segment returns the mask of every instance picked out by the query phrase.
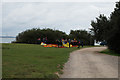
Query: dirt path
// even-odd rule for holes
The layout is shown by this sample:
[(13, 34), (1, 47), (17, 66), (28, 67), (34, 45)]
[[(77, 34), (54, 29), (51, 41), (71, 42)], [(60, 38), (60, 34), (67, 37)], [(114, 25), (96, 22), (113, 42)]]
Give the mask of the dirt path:
[(70, 54), (70, 56), (69, 61), (65, 64), (64, 68), (63, 72), (64, 70), (64, 74), (59, 77), (64, 78), (118, 78), (118, 57), (104, 54), (99, 53), (97, 52), (105, 49), (107, 48), (105, 47), (93, 47), (91, 48), (86, 48), (75, 51)]

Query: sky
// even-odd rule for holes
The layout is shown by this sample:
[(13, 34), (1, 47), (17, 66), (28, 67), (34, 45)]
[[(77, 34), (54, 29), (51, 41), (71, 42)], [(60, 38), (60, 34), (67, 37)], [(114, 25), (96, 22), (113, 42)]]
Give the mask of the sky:
[(67, 2), (57, 2), (53, 0), (51, 3), (49, 0), (41, 2), (33, 2), (32, 0), (29, 2), (23, 2), (25, 1), (21, 2), (18, 0), (16, 0), (16, 2), (13, 0), (10, 2), (4, 0), (2, 4), (2, 35), (5, 36), (17, 36), (18, 34), (19, 33), (28, 29), (37, 28), (43, 29), (44, 28), (49, 28), (62, 31), (67, 33), (68, 35), (71, 29), (72, 30), (77, 30), (82, 29), (89, 30), (90, 27), (91, 29), (91, 20), (96, 20), (94, 19), (100, 15), (98, 14), (104, 14), (108, 17), (115, 7), (115, 2), (118, 0), (111, 0), (104, 2), (102, 0), (98, 2), (96, 1), (87, 2), (87, 0), (84, 2), (80, 2), (78, 1), (74, 2), (71, 0), (71, 2), (65, 1)]

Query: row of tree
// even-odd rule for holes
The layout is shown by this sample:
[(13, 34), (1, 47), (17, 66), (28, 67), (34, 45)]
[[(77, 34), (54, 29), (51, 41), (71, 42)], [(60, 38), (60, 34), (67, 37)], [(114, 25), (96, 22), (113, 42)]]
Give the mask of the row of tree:
[(19, 43), (25, 43), (32, 44), (36, 44), (39, 38), (42, 40), (43, 38), (47, 38), (47, 43), (52, 44), (52, 43), (56, 43), (56, 40), (67, 39), (69, 39), (74, 40), (74, 39), (82, 41), (84, 44), (85, 45), (94, 45), (93, 37), (90, 33), (85, 30), (74, 30), (76, 31), (72, 30), (71, 30), (69, 35), (68, 35), (64, 32), (58, 30), (48, 29), (44, 29), (35, 28), (31, 29), (24, 31), (21, 33), (20, 32), (16, 38), (16, 42)]
[(100, 14), (99, 18), (98, 16), (95, 21), (91, 21), (91, 25), (92, 25), (91, 31), (92, 31), (94, 35), (94, 39), (96, 39), (98, 41), (106, 41), (109, 49), (114, 51), (118, 53), (120, 53), (120, 1), (116, 3), (116, 6), (114, 10), (110, 15), (111, 16), (107, 18), (104, 14)]

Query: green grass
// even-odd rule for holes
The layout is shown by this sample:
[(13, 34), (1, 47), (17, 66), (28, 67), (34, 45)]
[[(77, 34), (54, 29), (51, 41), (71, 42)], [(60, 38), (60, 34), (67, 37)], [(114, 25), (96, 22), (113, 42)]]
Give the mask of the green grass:
[[(71, 52), (78, 49), (79, 48), (47, 48), (40, 46), (42, 45), (28, 44), (11, 44), (6, 43), (2, 44), (2, 75), (3, 78), (57, 78), (59, 77), (55, 74), (57, 73), (61, 74), (63, 73), (62, 71), (64, 63), (68, 60), (70, 52)], [(82, 48), (92, 47), (96, 47), (94, 46), (85, 46)]]
[(62, 73), (61, 70), (63, 68), (63, 64), (68, 61), (69, 53), (75, 50), (77, 50), (77, 48), (45, 48), (39, 45), (29, 44), (2, 44), (2, 63), (3, 61), (2, 68), (2, 77), (5, 78), (55, 78), (57, 77), (55, 73)]
[(100, 52), (101, 53), (102, 53), (115, 56), (120, 56), (120, 54), (116, 53), (115, 52), (108, 49), (105, 50)]

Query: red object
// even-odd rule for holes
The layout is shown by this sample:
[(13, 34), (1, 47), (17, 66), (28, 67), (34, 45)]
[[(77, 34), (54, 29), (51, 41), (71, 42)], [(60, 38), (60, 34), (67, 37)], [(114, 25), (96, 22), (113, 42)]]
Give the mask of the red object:
[(47, 41), (47, 36), (46, 39)]
[(78, 45), (72, 45), (72, 47), (78, 47)]
[(37, 40), (41, 40), (39, 37)]

